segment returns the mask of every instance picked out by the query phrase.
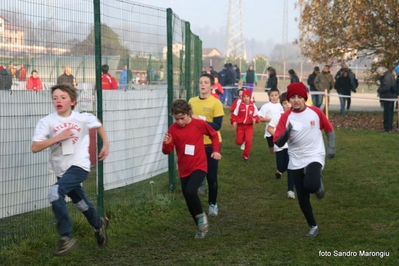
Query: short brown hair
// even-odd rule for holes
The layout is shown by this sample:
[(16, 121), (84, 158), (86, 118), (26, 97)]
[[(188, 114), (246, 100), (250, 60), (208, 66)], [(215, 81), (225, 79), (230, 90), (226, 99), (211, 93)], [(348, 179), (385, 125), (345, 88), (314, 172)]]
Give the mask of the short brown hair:
[(190, 116), (192, 115), (192, 108), (190, 104), (186, 101), (182, 99), (178, 99), (174, 101), (171, 106), (171, 115), (182, 114), (186, 114)]
[(51, 93), (53, 96), (53, 92), (58, 89), (62, 91), (67, 93), (70, 97), (72, 102), (73, 101), (77, 101), (76, 102), (74, 106), (72, 106), (72, 110), (73, 110), (77, 103), (78, 93), (76, 89), (71, 85), (66, 83), (62, 83), (62, 84), (55, 85), (51, 87)]

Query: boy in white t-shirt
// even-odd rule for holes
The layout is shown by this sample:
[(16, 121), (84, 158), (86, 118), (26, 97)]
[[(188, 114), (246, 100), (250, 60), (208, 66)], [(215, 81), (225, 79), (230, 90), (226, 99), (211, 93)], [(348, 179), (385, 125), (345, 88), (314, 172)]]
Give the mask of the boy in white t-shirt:
[(101, 247), (106, 245), (108, 239), (106, 231), (108, 224), (108, 219), (105, 217), (100, 217), (93, 205), (87, 198), (81, 184), (87, 178), (90, 171), (89, 139), (89, 129), (96, 128), (104, 144), (99, 154), (99, 160), (104, 160), (107, 156), (109, 152), (109, 142), (107, 136), (103, 127), (99, 120), (93, 115), (88, 113), (79, 113), (73, 110), (77, 103), (78, 94), (76, 89), (70, 85), (65, 83), (56, 85), (51, 88), (52, 101), (56, 112), (50, 114), (40, 120), (37, 125), (33, 136), (31, 149), (33, 153), (39, 152), (50, 147), (49, 170), (57, 176), (58, 181), (49, 189), (48, 198), (51, 204), (57, 223), (57, 230), (60, 236), (59, 247), (54, 253), (55, 256), (62, 256), (67, 254), (77, 247), (76, 241), (71, 236), (72, 224), (69, 218), (68, 212), (65, 200), (65, 195), (69, 196), (74, 204), (85, 216), (90, 225), (95, 229), (95, 235), (98, 245)]
[(265, 131), (264, 137), (265, 137), (268, 143), (270, 154), (274, 154), (274, 148), (273, 137), (268, 131), (268, 125), (272, 117), (276, 115), (280, 114), (283, 112), (283, 108), (279, 101), (279, 90), (276, 88), (270, 89), (270, 93), (269, 97), (270, 101), (262, 106), (258, 114), (260, 119), (260, 122), (266, 122)]
[[(276, 178), (280, 179), (282, 175), (287, 169), (289, 160), (288, 151), (288, 145), (286, 142), (285, 145), (281, 148), (274, 144), (274, 151), (276, 156), (276, 160), (277, 170), (275, 174)], [(288, 172), (287, 181), (287, 198), (291, 199), (295, 199), (294, 186), (294, 181), (292, 176)], [(280, 119), (282, 113), (273, 117), (269, 123), (267, 130), (273, 136), (276, 127)], [(283, 111), (288, 111), (291, 107), (290, 102), (286, 98), (286, 91), (280, 95), (280, 102), (285, 110)]]

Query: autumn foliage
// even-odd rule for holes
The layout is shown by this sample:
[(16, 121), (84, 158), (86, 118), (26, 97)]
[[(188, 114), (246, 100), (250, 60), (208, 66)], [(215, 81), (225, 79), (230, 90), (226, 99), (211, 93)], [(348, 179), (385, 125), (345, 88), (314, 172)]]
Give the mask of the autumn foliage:
[(382, 65), (392, 70), (399, 62), (399, 6), (398, 0), (386, 0), (382, 1), (368, 0), (299, 0), (296, 7), (300, 9), (300, 14), (299, 25), (300, 35), (297, 41), (304, 56), (311, 59), (313, 62), (326, 63), (343, 60), (348, 61), (354, 59), (368, 59), (369, 74), (375, 73), (377, 67)]

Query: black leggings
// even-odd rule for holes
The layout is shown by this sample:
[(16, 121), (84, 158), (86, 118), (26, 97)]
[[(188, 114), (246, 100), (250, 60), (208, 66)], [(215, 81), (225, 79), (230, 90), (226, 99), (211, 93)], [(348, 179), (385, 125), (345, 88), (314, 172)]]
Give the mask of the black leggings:
[(182, 192), (186, 202), (189, 211), (195, 222), (197, 223), (195, 217), (199, 214), (203, 213), (203, 211), (200, 199), (197, 191), (205, 177), (206, 173), (203, 171), (199, 170), (195, 170), (195, 171), (190, 174), (192, 175), (182, 178), (180, 178), (181, 182)]
[(312, 162), (307, 167), (300, 169), (292, 170), (288, 170), (292, 175), (294, 180), (295, 186), (297, 192), (297, 196), (300, 207), (306, 219), (309, 226), (316, 226), (317, 224), (315, 220), (310, 202), (310, 193), (316, 193), (320, 187), (321, 181), (321, 175), (322, 165), (317, 162)]

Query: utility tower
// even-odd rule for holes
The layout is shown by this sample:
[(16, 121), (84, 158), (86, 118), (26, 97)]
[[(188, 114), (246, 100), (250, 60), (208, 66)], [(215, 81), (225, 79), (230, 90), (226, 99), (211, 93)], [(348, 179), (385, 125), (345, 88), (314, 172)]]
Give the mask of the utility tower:
[(286, 45), (288, 41), (288, 0), (284, 0), (283, 18), (283, 32), (282, 36), (283, 52), (283, 59), (286, 59)]
[(240, 58), (244, 60), (247, 60), (246, 50), (244, 28), (244, 22), (243, 15), (242, 0), (229, 0), (228, 19), (227, 23), (226, 42), (225, 46), (226, 48), (226, 58), (232, 56), (230, 57)]

